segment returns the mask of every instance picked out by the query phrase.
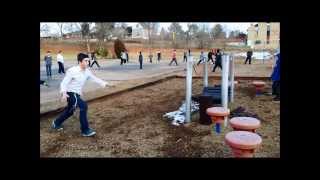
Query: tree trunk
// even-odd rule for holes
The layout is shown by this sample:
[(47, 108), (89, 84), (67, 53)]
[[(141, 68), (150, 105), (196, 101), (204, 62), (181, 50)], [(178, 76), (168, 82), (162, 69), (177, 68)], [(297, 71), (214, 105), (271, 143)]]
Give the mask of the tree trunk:
[(89, 38), (87, 36), (86, 42), (87, 48), (87, 52), (91, 52), (90, 49), (90, 45)]
[(187, 48), (189, 48), (189, 35), (187, 35), (186, 42)]
[(151, 46), (151, 39), (150, 26), (148, 29), (149, 43), (149, 49)]

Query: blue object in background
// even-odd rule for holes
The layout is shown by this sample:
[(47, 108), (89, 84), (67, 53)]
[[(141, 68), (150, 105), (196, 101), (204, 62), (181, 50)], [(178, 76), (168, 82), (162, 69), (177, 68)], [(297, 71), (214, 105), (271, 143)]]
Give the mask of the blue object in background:
[(263, 94), (259, 91), (256, 91), (256, 96), (259, 96)]
[(272, 81), (280, 81), (280, 54), (279, 52), (276, 56), (276, 64), (273, 70), (273, 72), (271, 76)]
[(217, 123), (215, 125), (216, 132), (219, 133), (220, 133), (220, 125), (221, 124)]

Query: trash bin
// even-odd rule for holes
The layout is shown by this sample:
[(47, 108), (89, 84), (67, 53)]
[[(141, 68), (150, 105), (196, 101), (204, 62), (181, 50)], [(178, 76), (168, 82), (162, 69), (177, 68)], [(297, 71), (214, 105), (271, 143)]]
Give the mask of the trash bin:
[(208, 116), (206, 112), (207, 108), (213, 107), (213, 101), (212, 96), (208, 95), (203, 95), (199, 96), (199, 105), (200, 103), (199, 112), (200, 116), (199, 123), (205, 125), (210, 125), (212, 122), (210, 116)]
[[(208, 116), (206, 112), (207, 108), (219, 106), (221, 106), (222, 102), (221, 101), (221, 85), (216, 85), (212, 87), (204, 87), (202, 93), (199, 97), (199, 102), (200, 106), (199, 108), (200, 118), (199, 122), (200, 124), (209, 125), (212, 123), (210, 116)], [(231, 90), (229, 86), (228, 89), (228, 98), (230, 102), (230, 96)]]
[[(221, 85), (216, 85), (213, 87), (204, 87), (203, 90), (202, 94), (204, 95), (211, 96), (212, 96), (213, 102), (216, 105), (221, 105), (222, 101), (221, 103)], [(229, 85), (228, 90), (228, 100), (230, 103), (231, 97), (231, 89)]]

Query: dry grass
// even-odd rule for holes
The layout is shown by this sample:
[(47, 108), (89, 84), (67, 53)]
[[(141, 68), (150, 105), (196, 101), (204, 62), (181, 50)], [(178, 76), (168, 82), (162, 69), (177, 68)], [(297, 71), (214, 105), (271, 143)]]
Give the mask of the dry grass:
[[(89, 104), (89, 112), (88, 114), (90, 126), (97, 130), (97, 135), (92, 138), (84, 138), (80, 136), (78, 118), (73, 117), (64, 123), (65, 130), (61, 132), (55, 132), (50, 129), (51, 120), (56, 117), (43, 117), (40, 121), (40, 147), (41, 157), (232, 157), (230, 149), (224, 142), (224, 137), (225, 133), (231, 131), (229, 126), (219, 135), (212, 133), (212, 127), (199, 124), (197, 113), (193, 117), (193, 122), (187, 126), (176, 127), (171, 125), (168, 120), (162, 117), (164, 113), (176, 110), (181, 105), (181, 101), (185, 98), (185, 81), (182, 79), (172, 79), (154, 85), (139, 89), (115, 96), (98, 100)], [(231, 111), (239, 106), (244, 107), (251, 112), (258, 114), (261, 119), (262, 127), (256, 131), (262, 136), (263, 142), (262, 146), (256, 151), (256, 157), (280, 157), (280, 104), (272, 101), (272, 96), (253, 97), (252, 88), (248, 81), (242, 81), (236, 86), (235, 97), (235, 101), (230, 105)], [(198, 79), (193, 79), (193, 94), (199, 94), (202, 89), (202, 80)], [(267, 90), (270, 91), (270, 81), (267, 84)]]

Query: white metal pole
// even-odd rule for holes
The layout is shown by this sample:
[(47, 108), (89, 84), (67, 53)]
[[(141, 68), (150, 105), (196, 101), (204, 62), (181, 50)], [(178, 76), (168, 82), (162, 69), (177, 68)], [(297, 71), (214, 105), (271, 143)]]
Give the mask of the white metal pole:
[(231, 85), (230, 90), (231, 88), (231, 98), (230, 96), (231, 102), (234, 102), (234, 57), (233, 53), (230, 57), (230, 74), (231, 78), (230, 76)]
[(263, 65), (264, 63), (264, 57), (265, 45), (265, 40), (264, 42), (263, 46), (264, 44), (263, 49), (263, 55), (262, 53), (263, 59)]
[(191, 120), (191, 103), (192, 87), (192, 73), (193, 61), (193, 57), (191, 56), (188, 57), (187, 68), (186, 85), (186, 121), (188, 124)]
[[(222, 97), (221, 98), (222, 102), (222, 106), (225, 108), (228, 108), (228, 85), (229, 63), (229, 55), (224, 55), (222, 59), (222, 86), (221, 93)], [(227, 124), (227, 118), (225, 118), (224, 125), (226, 128)]]
[(205, 61), (203, 70), (204, 72), (203, 71), (204, 75), (204, 78), (203, 76), (204, 80), (204, 87), (208, 87), (208, 69), (207, 65), (208, 67), (207, 63), (208, 64), (206, 60)]

